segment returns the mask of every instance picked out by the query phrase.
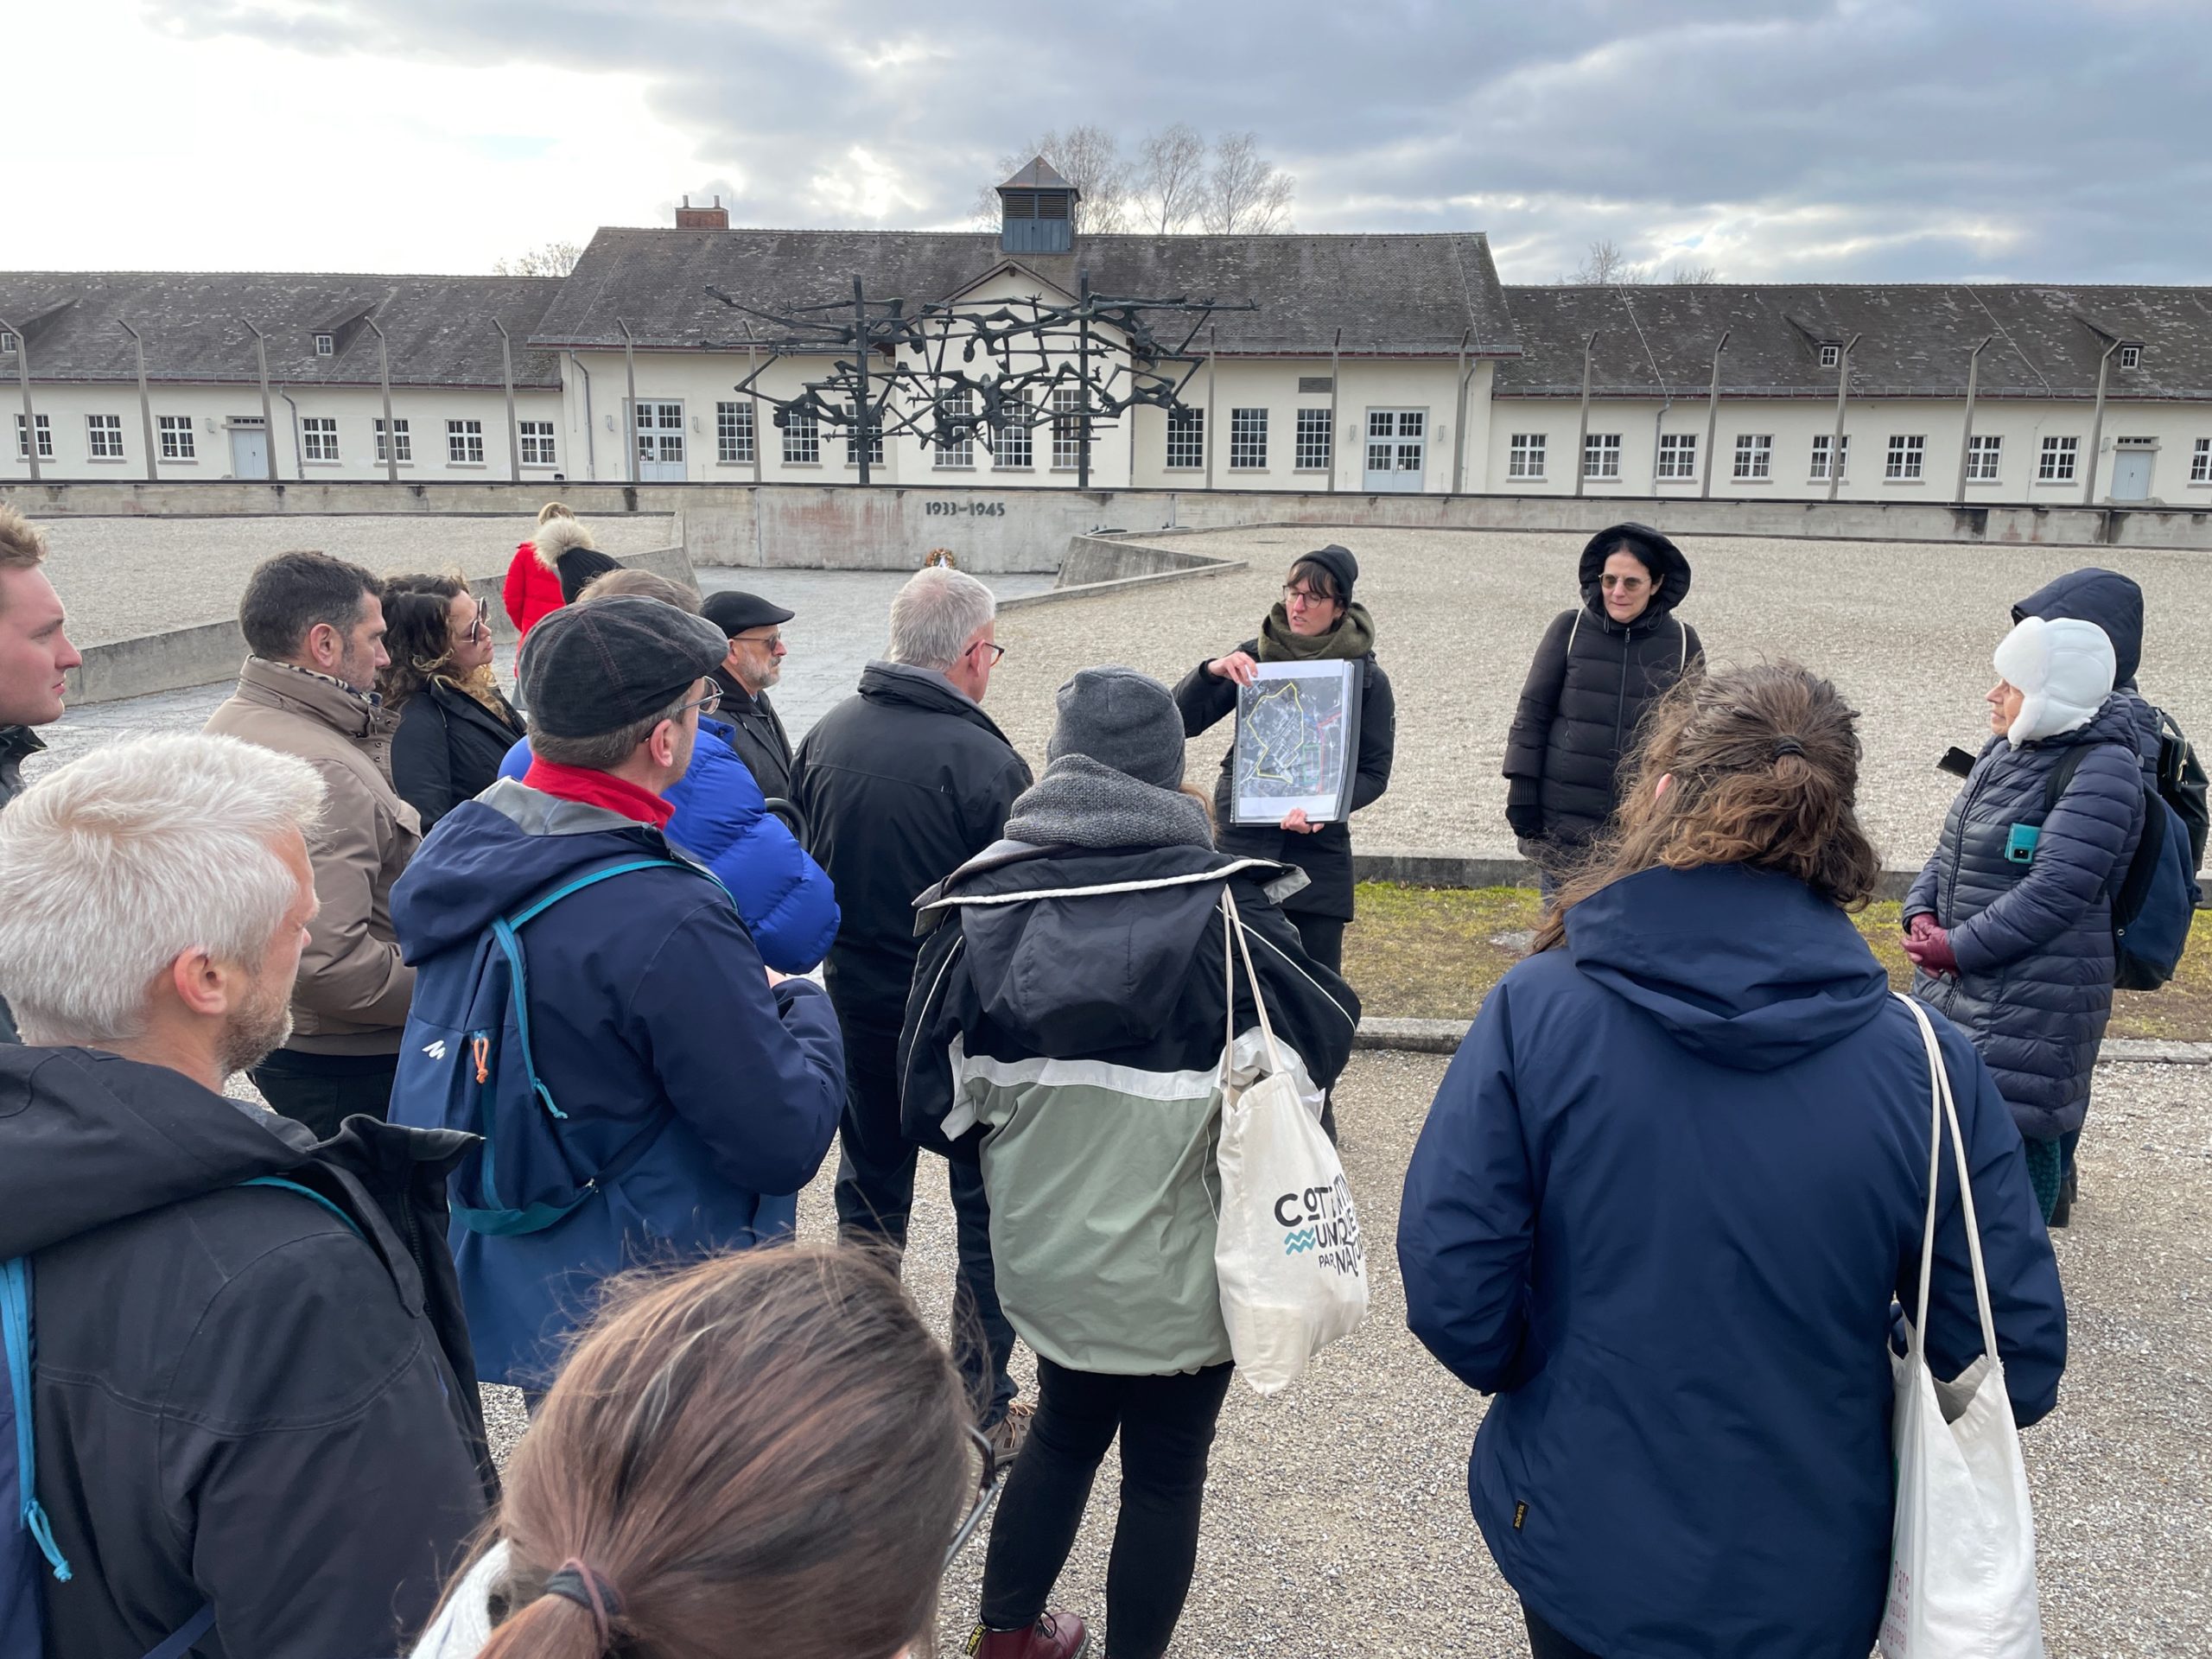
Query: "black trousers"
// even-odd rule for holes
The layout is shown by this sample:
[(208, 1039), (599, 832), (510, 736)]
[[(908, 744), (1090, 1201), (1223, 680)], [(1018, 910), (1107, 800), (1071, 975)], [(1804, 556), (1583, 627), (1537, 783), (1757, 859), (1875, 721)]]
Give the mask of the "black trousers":
[(253, 1083), (273, 1109), (306, 1125), (322, 1141), (334, 1135), (344, 1118), (358, 1114), (386, 1120), (397, 1063), (397, 1054), (357, 1056), (315, 1054), (280, 1048), (249, 1071)]
[(1533, 1659), (1599, 1659), (1599, 1656), (1573, 1643), (1560, 1634), (1524, 1604), (1523, 1611)]
[[(840, 1158), (834, 1193), (842, 1243), (874, 1245), (898, 1258), (906, 1248), (919, 1151), (901, 1129), (896, 1070), (898, 1033), (873, 1032), (855, 1020), (841, 1022), (846, 1043), (847, 1096), (840, 1127)], [(988, 1205), (978, 1167), (951, 1160), (948, 1175), (957, 1227), (957, 1258), (951, 1346), (981, 1426), (988, 1428), (1003, 1419), (1017, 1389), (1008, 1370), (1015, 1337), (997, 1299), (988, 1228)]]
[(1116, 1376), (1074, 1371), (1039, 1356), (1039, 1407), (994, 1518), (982, 1583), (982, 1618), (995, 1630), (1024, 1629), (1041, 1616), (1079, 1528), (1097, 1467), (1119, 1432), (1122, 1490), (1106, 1588), (1108, 1631), (1114, 1659), (1160, 1659), (1168, 1648), (1194, 1573), (1208, 1454), (1234, 1369), (1228, 1362), (1189, 1373), (1164, 1376)]
[[(1295, 911), (1285, 912), (1298, 931), (1306, 955), (1317, 964), (1341, 976), (1343, 940), (1347, 924), (1340, 920)], [(1321, 1125), (1333, 1144), (1338, 1137), (1332, 1090), (1325, 1097)]]

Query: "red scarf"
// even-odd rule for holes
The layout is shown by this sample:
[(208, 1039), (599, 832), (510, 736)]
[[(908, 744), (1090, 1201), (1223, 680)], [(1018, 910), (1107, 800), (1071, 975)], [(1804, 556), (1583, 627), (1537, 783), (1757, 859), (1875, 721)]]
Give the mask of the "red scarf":
[(664, 830), (676, 810), (664, 798), (611, 773), (557, 764), (534, 756), (523, 780), (524, 785), (562, 799), (602, 808)]

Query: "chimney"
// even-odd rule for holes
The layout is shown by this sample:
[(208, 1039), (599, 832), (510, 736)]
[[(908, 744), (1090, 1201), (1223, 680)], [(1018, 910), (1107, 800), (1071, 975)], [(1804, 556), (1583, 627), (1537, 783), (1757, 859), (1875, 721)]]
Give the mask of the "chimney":
[(1001, 247), (1007, 252), (1067, 253), (1072, 250), (1071, 214), (1080, 192), (1039, 156), (997, 188), (1002, 207)]
[(676, 216), (676, 228), (686, 230), (728, 230), (729, 226), (728, 212), (722, 206), (718, 194), (714, 199), (715, 205), (710, 208), (692, 207), (687, 194), (683, 198)]

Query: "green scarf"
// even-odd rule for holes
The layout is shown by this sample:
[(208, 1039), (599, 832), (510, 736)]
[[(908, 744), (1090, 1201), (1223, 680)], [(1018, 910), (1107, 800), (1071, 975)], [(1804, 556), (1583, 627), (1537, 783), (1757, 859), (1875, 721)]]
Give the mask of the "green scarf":
[(1294, 632), (1282, 603), (1276, 603), (1263, 623), (1258, 641), (1258, 658), (1261, 662), (1345, 660), (1363, 658), (1374, 649), (1374, 623), (1363, 606), (1355, 602), (1348, 606), (1335, 627), (1319, 636), (1303, 636)]

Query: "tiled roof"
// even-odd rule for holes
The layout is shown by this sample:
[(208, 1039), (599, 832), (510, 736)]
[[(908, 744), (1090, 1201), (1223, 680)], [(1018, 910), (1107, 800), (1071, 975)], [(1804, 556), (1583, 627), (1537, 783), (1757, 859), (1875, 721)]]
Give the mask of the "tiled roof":
[[(249, 321), (266, 334), (270, 379), (293, 385), (378, 384), (378, 342), (362, 319), (372, 317), (387, 335), (393, 385), (499, 387), (503, 383), (498, 319), (512, 335), (514, 381), (518, 387), (556, 387), (560, 374), (553, 355), (528, 348), (527, 340), (561, 283), (551, 278), (264, 273), (0, 272), (0, 317), (26, 331), (33, 381), (135, 381), (132, 343), (118, 318), (143, 334), (149, 381), (254, 382), (257, 372)], [(317, 357), (312, 337), (318, 332), (334, 334), (334, 355)], [(15, 359), (0, 359), (0, 385), (13, 379)]]
[(2119, 352), (2111, 358), (2107, 395), (2124, 398), (2212, 398), (2212, 289), (2091, 285), (2075, 287), (2003, 284), (1663, 285), (1513, 287), (1504, 290), (1525, 347), (1520, 360), (1499, 365), (1493, 386), (1497, 396), (1580, 396), (1585, 340), (1594, 331), (1592, 396), (1703, 395), (1710, 381), (1713, 349), (1724, 331), (1730, 333), (1719, 373), (1725, 396), (1834, 396), (1837, 369), (1820, 367), (1820, 345), (1859, 339), (1850, 362), (1853, 397), (1963, 397), (1971, 353), (1988, 335), (1977, 379), (1980, 397), (2038, 398), (2094, 397), (2100, 356), (2114, 338), (2141, 346), (2139, 365), (2124, 368)]
[(1004, 254), (996, 232), (600, 230), (537, 328), (542, 346), (620, 348), (626, 322), (640, 346), (679, 350), (743, 344), (747, 321), (765, 339), (771, 327), (723, 306), (707, 293), (710, 285), (745, 303), (771, 311), (846, 300), (857, 274), (870, 296), (934, 302), (962, 291), (1009, 261), (1071, 295), (1079, 268), (1089, 270), (1094, 292), (1120, 297), (1252, 300), (1257, 311), (1218, 313), (1214, 326), (1224, 353), (1326, 353), (1339, 327), (1345, 353), (1452, 355), (1466, 335), (1471, 351), (1497, 357), (1518, 349), (1486, 240), (1480, 233), (1224, 236), (1080, 235), (1071, 255)]
[(1076, 188), (1039, 156), (1019, 170), (999, 188), (1057, 189), (1072, 190)]

